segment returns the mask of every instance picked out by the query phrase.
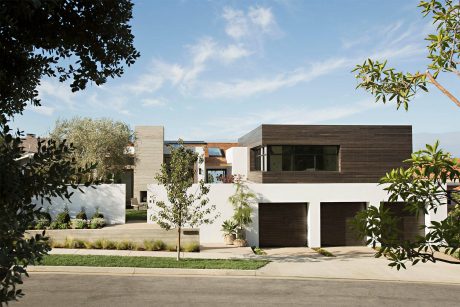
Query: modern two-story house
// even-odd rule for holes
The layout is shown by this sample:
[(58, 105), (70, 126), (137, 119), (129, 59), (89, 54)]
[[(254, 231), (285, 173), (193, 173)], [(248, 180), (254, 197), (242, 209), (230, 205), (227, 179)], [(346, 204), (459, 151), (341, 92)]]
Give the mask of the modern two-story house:
[[(204, 162), (196, 166), (197, 180), (206, 180), (210, 185), (209, 199), (218, 209), (221, 215), (213, 224), (200, 227), (200, 240), (204, 243), (222, 242), (221, 223), (232, 216), (232, 208), (227, 198), (235, 192), (234, 186), (222, 179), (230, 175), (240, 175), (247, 179), (248, 186), (257, 196), (253, 204), (253, 220), (246, 233), (248, 244), (258, 246), (308, 246), (313, 247), (337, 245), (364, 245), (348, 227), (348, 222), (358, 211), (370, 206), (379, 206), (382, 202), (401, 217), (401, 226), (405, 236), (413, 236), (420, 232), (420, 225), (444, 219), (448, 210), (441, 210), (417, 217), (399, 210), (400, 206), (386, 202), (387, 196), (382, 186), (378, 184), (380, 178), (392, 169), (403, 165), (402, 161), (410, 157), (412, 150), (412, 126), (336, 125), (261, 125), (240, 138), (234, 143), (184, 142), (206, 158)], [(142, 198), (167, 200), (164, 188), (154, 183), (153, 170), (168, 158), (167, 145), (175, 144), (163, 140), (163, 127), (138, 127), (136, 151), (139, 161), (145, 156), (151, 161), (138, 164), (134, 172), (135, 192)], [(150, 168), (148, 179), (145, 175), (146, 167)], [(154, 202), (148, 214), (154, 214)]]

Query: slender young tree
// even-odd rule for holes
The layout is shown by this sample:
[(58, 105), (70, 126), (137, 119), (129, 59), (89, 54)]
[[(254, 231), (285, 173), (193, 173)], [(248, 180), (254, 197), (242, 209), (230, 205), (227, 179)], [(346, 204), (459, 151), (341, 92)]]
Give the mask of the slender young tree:
[(157, 223), (162, 228), (168, 230), (175, 228), (177, 232), (177, 260), (180, 261), (181, 239), (181, 232), (184, 227), (196, 227), (203, 224), (210, 224), (219, 216), (212, 213), (216, 210), (216, 205), (209, 205), (209, 200), (206, 195), (209, 193), (209, 187), (201, 179), (195, 191), (193, 186), (195, 175), (195, 167), (197, 163), (201, 163), (203, 159), (199, 154), (184, 146), (181, 139), (177, 147), (171, 147), (171, 158), (169, 164), (163, 163), (161, 167), (161, 171), (155, 176), (156, 181), (166, 189), (168, 202), (162, 201), (158, 201), (154, 203), (154, 214), (151, 215), (151, 219)]

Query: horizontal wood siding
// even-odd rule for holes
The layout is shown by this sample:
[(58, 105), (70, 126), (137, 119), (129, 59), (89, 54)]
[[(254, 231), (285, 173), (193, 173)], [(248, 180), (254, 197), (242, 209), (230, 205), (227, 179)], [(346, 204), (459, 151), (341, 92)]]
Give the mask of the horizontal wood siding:
[(307, 203), (259, 203), (259, 245), (267, 247), (272, 246), (284, 247), (293, 246), (306, 246), (307, 242)]
[[(239, 144), (250, 148), (261, 145), (340, 145), (340, 150), (339, 154), (340, 168), (338, 172), (323, 171), (281, 172), (261, 172), (261, 181), (255, 182), (272, 183), (375, 183), (391, 169), (403, 166), (402, 161), (409, 158), (412, 152), (412, 126), (346, 125), (263, 125), (239, 139)], [(249, 177), (254, 176), (250, 173)]]
[(366, 207), (366, 203), (359, 202), (353, 203), (342, 203), (337, 202), (333, 203), (321, 203), (321, 246), (356, 246), (365, 245), (364, 240), (358, 238), (355, 232), (351, 229), (349, 224), (353, 218), (360, 210), (364, 210)]

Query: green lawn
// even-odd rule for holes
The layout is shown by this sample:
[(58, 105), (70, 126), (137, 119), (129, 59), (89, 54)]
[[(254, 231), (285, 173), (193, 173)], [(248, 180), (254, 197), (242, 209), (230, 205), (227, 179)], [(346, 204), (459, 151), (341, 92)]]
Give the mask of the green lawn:
[(147, 210), (140, 210), (130, 209), (126, 209), (126, 222), (133, 221), (147, 221)]
[(44, 257), (40, 265), (55, 266), (86, 266), (109, 267), (131, 267), (154, 268), (178, 268), (201, 269), (225, 269), (254, 270), (260, 268), (266, 265), (270, 261), (262, 260), (255, 260), (251, 259), (247, 260), (233, 259), (228, 260), (212, 259), (184, 259), (178, 262), (175, 258), (157, 257), (125, 256), (86, 255), (49, 255)]

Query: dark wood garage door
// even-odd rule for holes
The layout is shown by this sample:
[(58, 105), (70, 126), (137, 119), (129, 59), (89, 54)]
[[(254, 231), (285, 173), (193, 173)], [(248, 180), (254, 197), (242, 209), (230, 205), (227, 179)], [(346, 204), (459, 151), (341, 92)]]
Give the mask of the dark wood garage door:
[(346, 203), (332, 202), (321, 203), (321, 246), (351, 246), (364, 245), (364, 240), (358, 239), (355, 233), (350, 229), (349, 224), (350, 220), (355, 216), (358, 211), (365, 209), (367, 203), (357, 202), (348, 202)]
[(383, 202), (384, 208), (390, 209), (390, 213), (400, 218), (398, 226), (401, 232), (399, 238), (403, 240), (415, 240), (418, 235), (423, 236), (425, 231), (421, 226), (425, 224), (425, 216), (422, 211), (418, 216), (414, 213), (409, 212), (404, 209), (404, 203), (400, 202), (392, 202), (394, 203), (387, 202)]
[(278, 247), (301, 246), (306, 246), (307, 242), (307, 203), (259, 203), (259, 245), (266, 247)]

